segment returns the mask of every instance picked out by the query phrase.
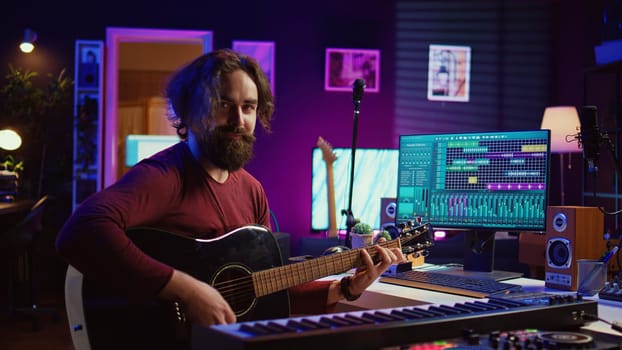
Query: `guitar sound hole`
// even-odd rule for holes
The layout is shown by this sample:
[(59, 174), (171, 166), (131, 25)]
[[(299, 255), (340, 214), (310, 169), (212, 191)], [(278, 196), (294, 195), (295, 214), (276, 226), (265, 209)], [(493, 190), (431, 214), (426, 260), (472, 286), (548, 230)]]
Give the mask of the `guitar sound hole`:
[(240, 265), (228, 265), (221, 268), (214, 276), (212, 286), (218, 290), (231, 307), (238, 318), (243, 316), (248, 312), (253, 309), (256, 303), (254, 288), (251, 275), (252, 271), (244, 266)]

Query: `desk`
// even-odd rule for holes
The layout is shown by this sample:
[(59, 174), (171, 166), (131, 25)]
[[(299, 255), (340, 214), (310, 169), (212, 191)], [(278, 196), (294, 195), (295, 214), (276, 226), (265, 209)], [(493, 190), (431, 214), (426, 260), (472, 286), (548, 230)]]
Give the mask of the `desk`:
[(24, 212), (28, 211), (35, 202), (31, 200), (18, 200), (11, 202), (0, 202), (0, 215), (6, 215), (15, 213)]
[(0, 232), (7, 228), (11, 227), (21, 220), (35, 203), (33, 200), (19, 200), (12, 202), (0, 202)]
[[(396, 285), (378, 282), (375, 282), (364, 292), (360, 299), (352, 302), (342, 301), (337, 306), (338, 312), (368, 309), (391, 308), (403, 306), (410, 306), (426, 304), (444, 304), (461, 303), (476, 299), (468, 297)], [(609, 322), (618, 321), (622, 321), (622, 303), (619, 303), (607, 300), (598, 300), (598, 296), (584, 298), (598, 301), (598, 316), (603, 319)], [(568, 294), (573, 292), (553, 290), (544, 286), (545, 281), (525, 278), (518, 278), (510, 280), (504, 282), (521, 285), (525, 291), (534, 292), (543, 292), (555, 294)], [(611, 326), (601, 321), (597, 321), (583, 327), (585, 330), (613, 335), (622, 337), (622, 333), (617, 332), (611, 329)]]

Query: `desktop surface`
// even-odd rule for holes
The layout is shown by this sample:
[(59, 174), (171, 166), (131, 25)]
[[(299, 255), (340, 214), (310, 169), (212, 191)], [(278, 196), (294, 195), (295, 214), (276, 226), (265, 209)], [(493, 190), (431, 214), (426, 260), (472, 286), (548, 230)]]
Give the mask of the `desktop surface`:
[(20, 199), (15, 201), (7, 202), (0, 202), (0, 215), (5, 215), (12, 214), (18, 212), (26, 212), (35, 202), (31, 200)]
[(11, 202), (0, 202), (0, 228), (1, 226), (0, 232), (6, 228), (9, 228), (16, 224), (25, 217), (32, 206), (35, 202), (32, 200), (21, 199)]
[[(364, 294), (371, 294), (366, 298), (351, 302), (345, 301), (339, 302), (338, 310), (359, 309), (365, 309), (368, 303), (376, 308), (390, 308), (398, 306), (406, 306), (422, 304), (443, 304), (447, 305), (469, 301), (484, 299), (414, 288), (377, 281), (371, 285)], [(549, 293), (555, 295), (576, 295), (576, 292), (562, 291), (545, 287), (544, 281), (522, 277), (505, 281), (522, 287), (522, 292), (533, 293)], [(609, 322), (619, 321), (622, 314), (622, 302), (607, 300), (600, 300), (597, 295), (593, 297), (582, 297), (587, 300), (592, 300), (598, 302), (598, 317)], [(584, 330), (617, 336), (622, 338), (622, 334), (612, 329), (610, 325), (602, 321), (596, 321), (585, 325), (581, 330)], [(401, 305), (404, 300), (408, 301)]]

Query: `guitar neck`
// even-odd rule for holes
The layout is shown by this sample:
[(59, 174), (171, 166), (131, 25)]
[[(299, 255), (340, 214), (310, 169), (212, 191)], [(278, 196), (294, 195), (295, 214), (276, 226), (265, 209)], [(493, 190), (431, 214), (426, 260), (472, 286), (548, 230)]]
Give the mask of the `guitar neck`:
[(338, 235), (336, 215), (336, 209), (334, 187), (334, 174), (333, 170), (332, 163), (326, 162), (327, 180), (327, 190), (328, 202), (329, 220), (328, 237), (337, 237)]
[[(363, 265), (360, 255), (362, 249), (366, 249), (374, 261), (378, 261), (378, 254), (374, 248), (370, 247), (355, 249), (340, 253), (320, 257), (305, 261), (271, 269), (255, 272), (252, 277), (256, 296), (258, 297), (271, 294), (294, 286), (328, 276), (345, 272), (353, 268), (357, 268)], [(401, 239), (396, 239), (378, 244), (386, 248), (401, 248)]]

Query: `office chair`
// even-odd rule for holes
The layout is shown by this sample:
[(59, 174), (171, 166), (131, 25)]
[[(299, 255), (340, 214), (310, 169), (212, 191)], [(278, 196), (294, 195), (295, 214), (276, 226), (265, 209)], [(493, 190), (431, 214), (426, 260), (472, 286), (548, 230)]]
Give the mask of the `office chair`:
[[(39, 253), (42, 247), (41, 245), (43, 229), (43, 215), (49, 200), (49, 196), (45, 195), (36, 202), (25, 217), (15, 225), (4, 232), (0, 231), (0, 250), (8, 271), (8, 282), (7, 309), (9, 316), (27, 315), (32, 317), (32, 327), (34, 331), (41, 330), (40, 316), (45, 313), (50, 314), (55, 321), (60, 320), (59, 313), (55, 308), (39, 306), (39, 273), (37, 263)], [(27, 281), (27, 306), (18, 308), (16, 301), (16, 281)]]

